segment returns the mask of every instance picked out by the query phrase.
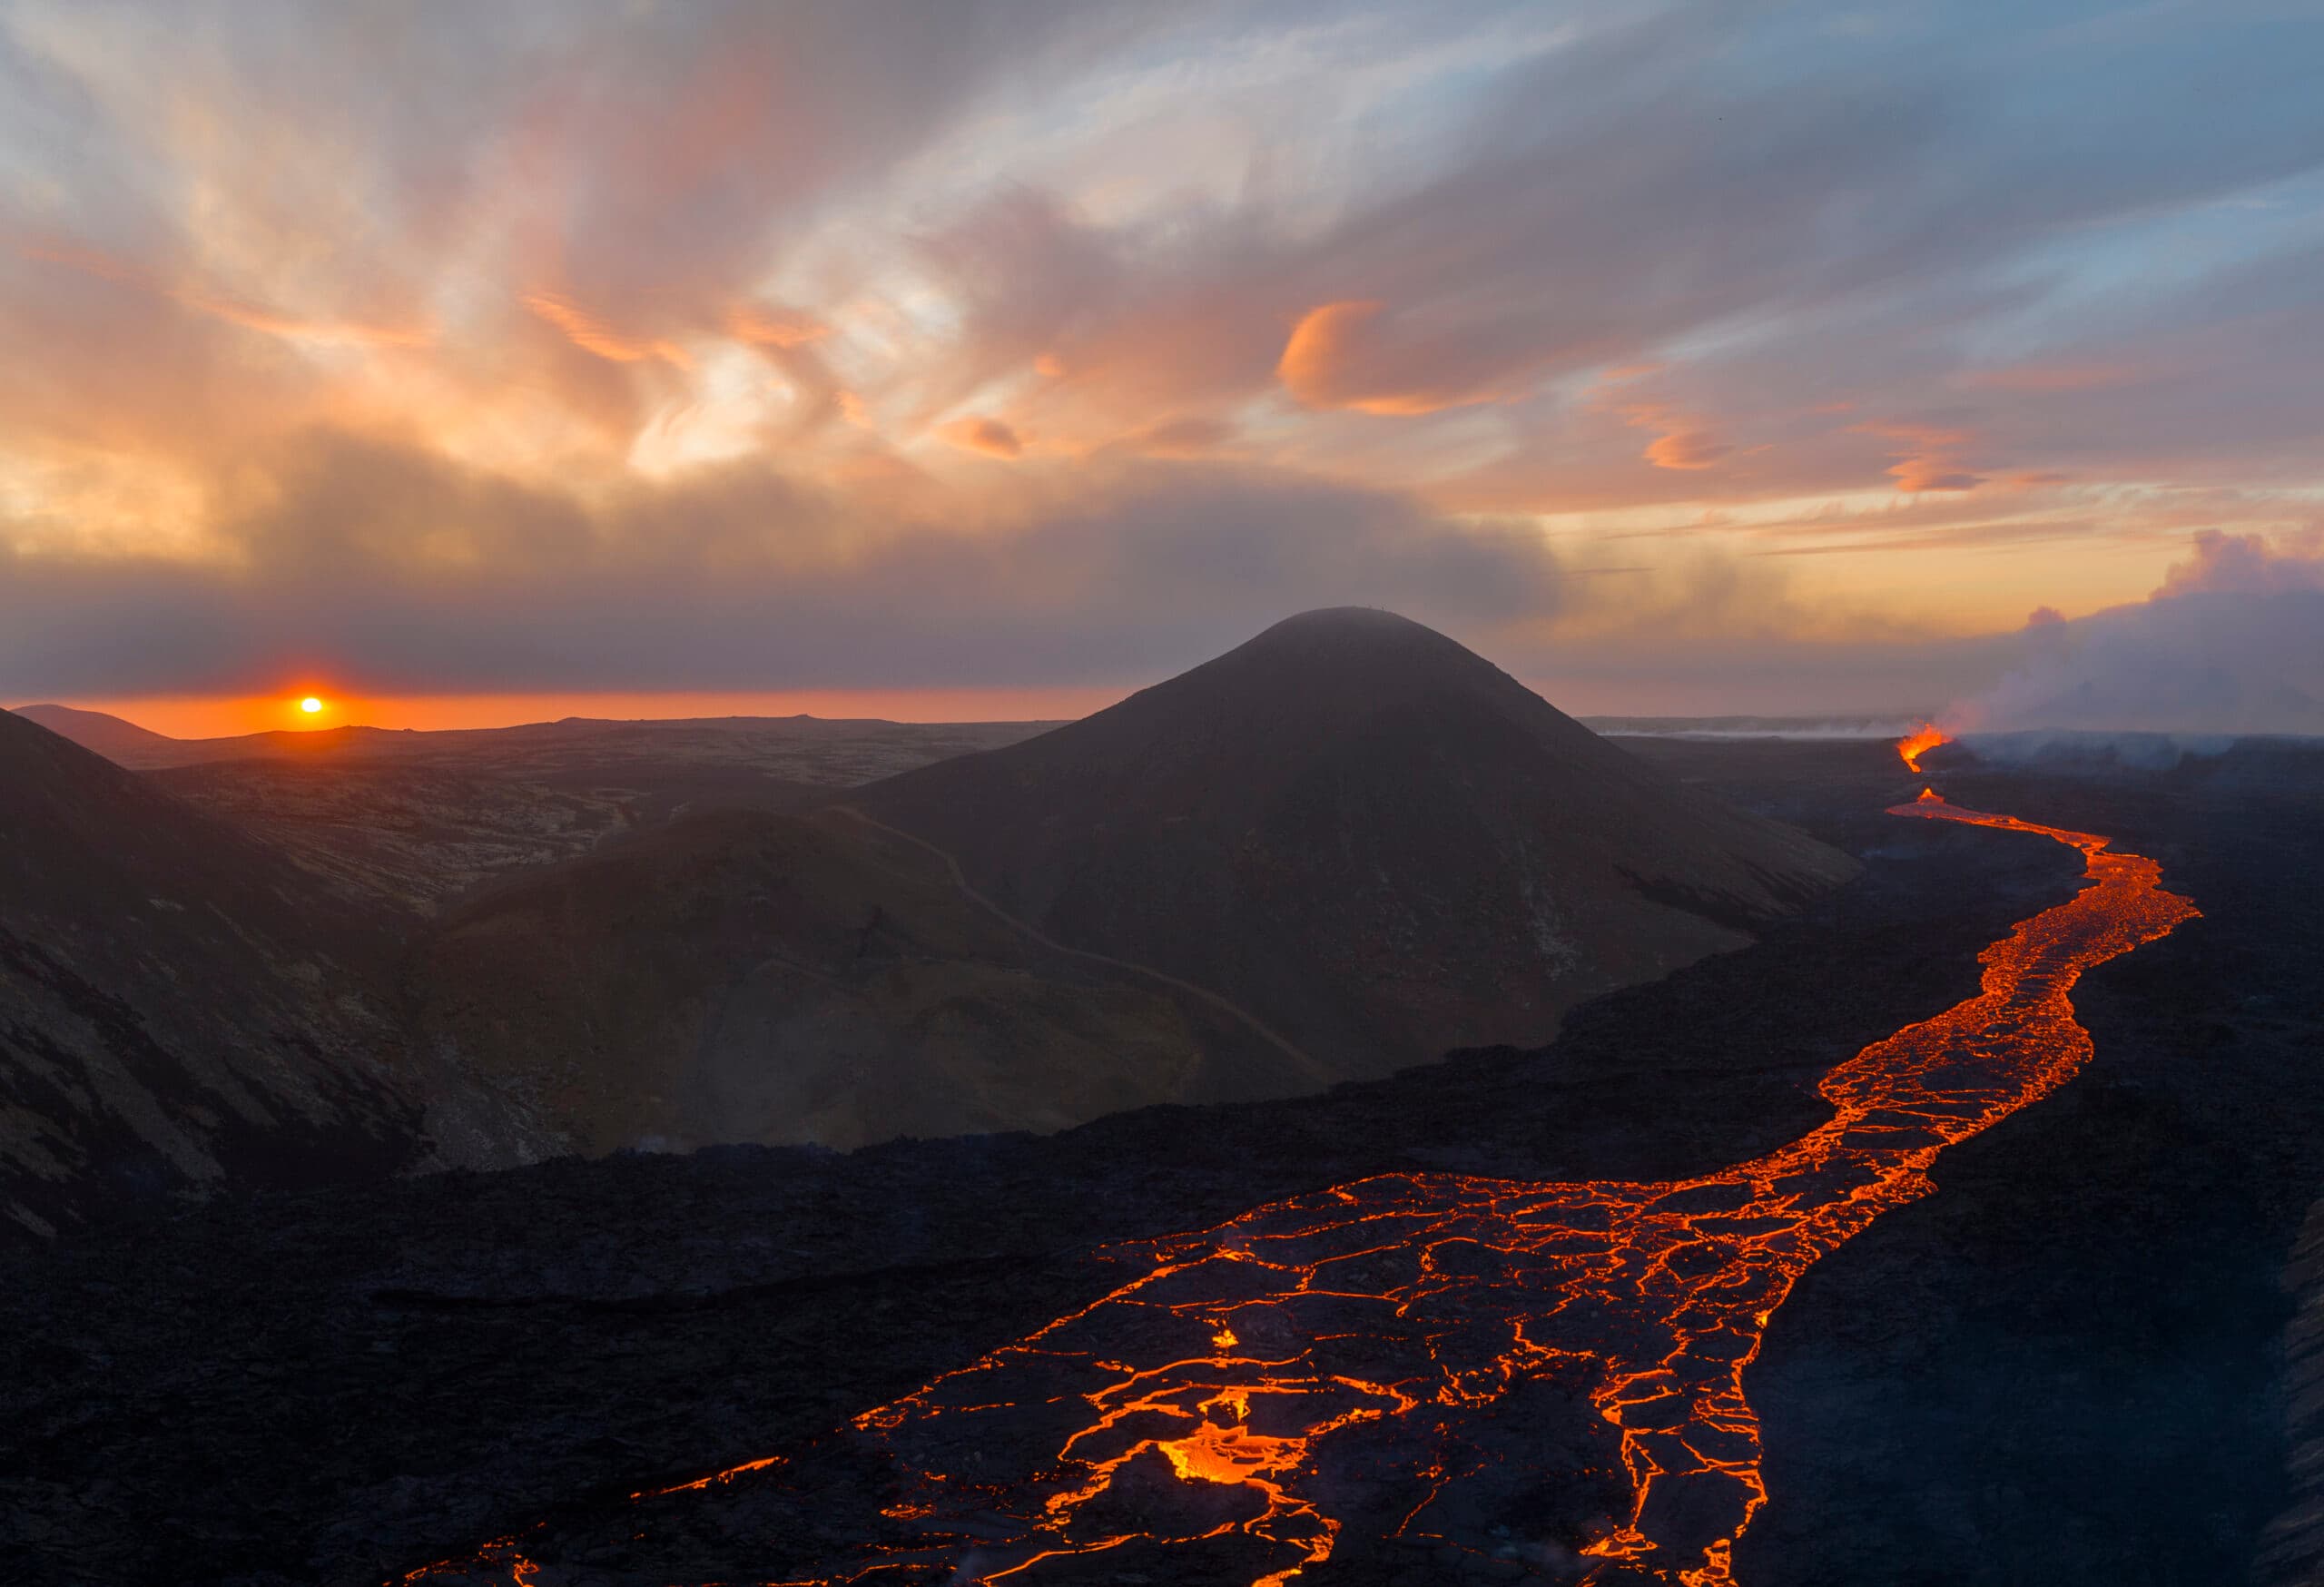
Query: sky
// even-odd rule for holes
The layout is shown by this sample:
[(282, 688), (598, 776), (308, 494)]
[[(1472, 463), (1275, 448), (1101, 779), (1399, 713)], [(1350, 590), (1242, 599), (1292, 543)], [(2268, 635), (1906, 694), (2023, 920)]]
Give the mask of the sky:
[[(1076, 715), (1318, 605), (1384, 605), (1446, 630), (1576, 713), (1935, 711), (1974, 720), (2294, 724), (2324, 695), (2324, 7), (2306, 3), (1765, 5), (862, 0), (838, 4), (0, 4), (0, 699), (123, 707), (174, 732), (290, 724), (300, 695), (383, 725), (781, 708), (932, 717)], [(2126, 683), (2132, 660), (2180, 682)]]

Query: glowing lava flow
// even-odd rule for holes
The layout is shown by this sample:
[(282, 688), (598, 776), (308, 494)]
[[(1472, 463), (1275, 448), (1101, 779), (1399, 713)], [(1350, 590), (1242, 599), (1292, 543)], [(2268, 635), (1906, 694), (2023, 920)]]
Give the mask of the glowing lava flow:
[(1952, 741), (1952, 737), (1931, 722), (1924, 722), (1920, 726), (1897, 743), (1896, 749), (1906, 766), (1915, 773), (1921, 772), (1920, 756), (1928, 751)]
[[(2084, 853), (2086, 885), (1984, 950), (1979, 994), (1862, 1050), (1821, 1082), (1833, 1120), (1771, 1155), (1682, 1183), (1528, 1183), (1442, 1175), (1386, 1176), (1260, 1208), (1216, 1228), (1103, 1250), (1127, 1278), (1098, 1301), (789, 1456), (644, 1496), (624, 1535), (665, 1523), (700, 1536), (705, 1516), (655, 1513), (653, 1504), (718, 1503), (717, 1536), (766, 1539), (767, 1563), (789, 1584), (1086, 1581), (1097, 1561), (1137, 1578), (1274, 1586), (1356, 1551), (1420, 1547), (1499, 1557), (1555, 1580), (1728, 1583), (1733, 1544), (1764, 1501), (1758, 1421), (1743, 1386), (1767, 1323), (1801, 1273), (1886, 1210), (1928, 1193), (1938, 1153), (2047, 1094), (2075, 1073), (2092, 1051), (2069, 996), (2083, 971), (2164, 934), (2197, 912), (2162, 887), (2154, 861), (2108, 851), (2106, 839), (1958, 808), (1926, 792), (1890, 813), (2042, 834)], [(465, 1562), (422, 1568), (410, 1581), (520, 1582), (534, 1565), (506, 1542)]]

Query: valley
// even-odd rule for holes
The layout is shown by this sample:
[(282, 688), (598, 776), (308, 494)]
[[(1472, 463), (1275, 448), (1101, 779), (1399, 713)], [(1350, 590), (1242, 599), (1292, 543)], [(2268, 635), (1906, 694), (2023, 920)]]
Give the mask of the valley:
[[(1667, 743), (1644, 748), (1676, 774), (1793, 822), (1865, 860), (1866, 876), (1755, 945), (1585, 1005), (1545, 1050), (1478, 1052), (1305, 1099), (1124, 1113), (1060, 1134), (892, 1144), (840, 1156), (757, 1148), (582, 1162), (214, 1208), (171, 1224), (167, 1259), (119, 1236), (54, 1253), (9, 1319), (47, 1373), (10, 1405), (20, 1455), (58, 1474), (53, 1489), (11, 1492), (16, 1542), (118, 1580), (160, 1580), (165, 1558), (241, 1582), (381, 1582), (443, 1556), (446, 1543), (507, 1536), (569, 1582), (726, 1580), (780, 1536), (810, 1547), (773, 1480), (651, 1502), (650, 1551), (606, 1533), (628, 1497), (796, 1448), (1098, 1299), (1122, 1281), (1089, 1253), (1226, 1222), (1252, 1208), (1384, 1174), (1572, 1183), (1691, 1179), (1782, 1148), (1829, 1117), (1816, 1084), (1851, 1054), (1975, 992), (1979, 951), (2073, 892), (2074, 856), (2047, 840), (1882, 817), (1882, 805), (1918, 792), (1884, 745)], [(2284, 1414), (2267, 1364), (2290, 1310), (2275, 1279), (2314, 1185), (2324, 1092), (2290, 1056), (2314, 1036), (2313, 908), (2273, 856), (2312, 852), (2298, 756), (2260, 748), (2164, 774), (2067, 765), (2039, 774), (1955, 764), (1945, 785), (1964, 804), (2028, 811), (2157, 858), (2205, 916), (2133, 957), (2158, 955), (2172, 1016), (2144, 1014), (2137, 981), (2102, 966), (2073, 994), (2095, 1056), (2059, 1093), (1945, 1156), (1933, 1194), (1889, 1214), (1800, 1279), (1747, 1378), (1770, 1499), (1732, 1552), (1739, 1582), (2034, 1582), (2040, 1561), (2110, 1561), (2124, 1580), (2188, 1580), (2225, 1552), (2249, 1554), (2283, 1500)], [(1548, 1382), (1510, 1400), (1517, 1428), (1571, 1427), (1573, 1465), (1475, 1513), (1477, 1557), (1537, 1569), (1547, 1513), (1619, 1522), (1628, 1488), (1602, 1418)], [(2090, 1286), (2104, 1295), (2098, 1374), (1991, 1332), (2002, 1317), (2053, 1316), (2088, 1337)], [(1424, 1548), (1367, 1552), (1353, 1536), (1301, 1581), (1438, 1582), (1446, 1569)], [(1944, 1493), (1957, 1468), (1986, 1546), (1964, 1554), (1925, 1506), (1874, 1499), (1886, 1481)], [(2161, 1414), (2177, 1451), (2172, 1505), (2145, 1500), (2144, 1457), (2106, 1430)], [(1950, 1444), (1941, 1430), (1965, 1399), (2015, 1430), (2001, 1451)], [(257, 1354), (189, 1346), (192, 1317), (249, 1316)], [(71, 1504), (103, 1469), (104, 1491), (158, 1522), (125, 1531)], [(2204, 1175), (2230, 1132), (2263, 1164), (2236, 1191)], [(822, 1502), (889, 1492), (877, 1466), (840, 1461)], [(2111, 1187), (2085, 1213), (2040, 1187), (2095, 1173)], [(2211, 1296), (2201, 1355), (2186, 1355), (2185, 1285)], [(2103, 1522), (2057, 1535), (2057, 1484), (2072, 1470), (2075, 1511)], [(2151, 1119), (2141, 1159), (2088, 1136)], [(100, 1313), (47, 1309), (94, 1283), (123, 1297)], [(222, 1454), (264, 1480), (222, 1488), (197, 1473)], [(134, 1431), (163, 1403), (182, 1435), (155, 1446)], [(2235, 985), (2282, 989), (2251, 1006)]]
[(2324, 1587), (2324, 487), (2310, 479), (2324, 408), (2324, 7), (2309, 4), (1784, 6), (1456, 0), (1163, 5), (1061, 0), (497, 0), (496, 5), (0, 0), (0, 1587)]
[[(1127, 1108), (1285, 1097), (1385, 1075), (1460, 1047), (1541, 1045), (1578, 1003), (1746, 943), (1857, 873), (1846, 853), (1682, 784), (1579, 724), (1482, 657), (1420, 624), (1373, 608), (1327, 608), (1283, 620), (1236, 649), (1075, 724), (919, 725), (799, 719), (623, 724), (579, 721), (438, 734), (336, 729), (182, 744), (90, 714), (33, 706), (8, 724), (32, 745), (44, 718), (153, 768), (140, 775), (154, 806), (230, 823), (325, 910), (364, 922), (379, 1079), (414, 1119), (413, 1166), (513, 1167), (566, 1151), (680, 1150), (744, 1142), (853, 1148), (901, 1137), (1065, 1129)], [(74, 791), (61, 782), (25, 823), (28, 842), (64, 819)]]

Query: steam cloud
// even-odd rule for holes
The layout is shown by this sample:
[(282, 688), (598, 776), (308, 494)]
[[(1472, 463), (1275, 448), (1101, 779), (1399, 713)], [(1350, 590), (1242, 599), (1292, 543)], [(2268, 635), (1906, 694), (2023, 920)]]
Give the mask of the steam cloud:
[(2172, 567), (2149, 599), (2066, 622), (2047, 607), (2036, 612), (2024, 631), (2028, 658), (1989, 693), (1954, 705), (1945, 723), (1956, 732), (2121, 731), (2200, 734), (2324, 734), (2324, 525), (2282, 540), (2210, 530), (2197, 535), (2191, 557)]

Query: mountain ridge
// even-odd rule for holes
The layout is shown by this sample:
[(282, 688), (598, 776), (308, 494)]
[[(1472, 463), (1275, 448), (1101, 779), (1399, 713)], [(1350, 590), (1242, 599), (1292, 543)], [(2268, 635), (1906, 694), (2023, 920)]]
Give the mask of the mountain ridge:
[(839, 735), (913, 728), (966, 735), (989, 734), (995, 729), (1039, 728), (1050, 724), (984, 722), (907, 724), (882, 718), (823, 717), (805, 713), (774, 716), (608, 718), (576, 716), (490, 727), (424, 729), (386, 728), (359, 724), (315, 729), (273, 729), (251, 734), (183, 739), (158, 733), (117, 715), (52, 703), (14, 707), (10, 712), (133, 770), (162, 770), (240, 760), (315, 758), (437, 758), (498, 749), (533, 748), (646, 734), (720, 733), (747, 734), (773, 729)]
[(285, 857), (33, 722), (0, 715), (0, 1208), (18, 1229), (43, 1236), (139, 1207), (156, 1208), (219, 1189), (291, 1187), (383, 1174), (432, 1159), (422, 1103), (395, 1071), (398, 1041), (380, 997), (392, 943), (359, 912), (340, 906)]
[(1238, 647), (1082, 720), (1019, 744), (908, 772), (851, 794), (852, 803), (957, 855), (972, 883), (1064, 941), (1158, 966), (1252, 1007), (1309, 1051), (1345, 1054), (1344, 1078), (1364, 1078), (1463, 1046), (1541, 1044), (1572, 1002), (1748, 940), (1742, 924), (1777, 918), (1854, 873), (1854, 862), (1799, 833), (1689, 790), (1584, 728), (1488, 661), (1424, 626), (1376, 608), (1342, 606), (1287, 617)]

